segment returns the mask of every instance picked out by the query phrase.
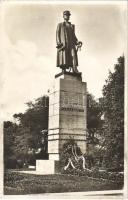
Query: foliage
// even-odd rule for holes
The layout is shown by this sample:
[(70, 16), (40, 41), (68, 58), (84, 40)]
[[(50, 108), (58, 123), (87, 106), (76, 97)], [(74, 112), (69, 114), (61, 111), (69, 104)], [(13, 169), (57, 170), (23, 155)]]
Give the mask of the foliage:
[[(26, 135), (32, 136), (29, 139), (28, 143), (29, 147), (34, 148), (36, 148), (38, 143), (40, 146), (41, 142), (41, 136), (42, 138), (41, 131), (41, 130), (46, 129), (48, 129), (48, 107), (49, 99), (46, 95), (35, 100), (35, 103), (30, 102), (26, 103), (28, 107), (28, 108), (24, 114), (18, 113), (20, 114), (15, 114), (14, 117), (15, 118), (18, 120), (19, 120), (20, 124), (18, 134), (23, 135), (22, 131), (26, 132)], [(29, 131), (29, 135), (28, 133)], [(26, 130), (23, 130), (24, 129)]]
[(88, 131), (87, 137), (87, 141), (88, 143), (97, 144), (99, 142), (97, 137), (96, 136), (97, 130), (101, 128), (102, 124), (101, 115), (102, 117), (102, 111), (101, 106), (98, 101), (96, 101), (93, 95), (88, 93), (87, 96), (87, 133)]
[(109, 158), (108, 165), (114, 166), (118, 166), (123, 165), (124, 153), (124, 57), (119, 57), (118, 59), (118, 63), (115, 65), (114, 72), (109, 72), (109, 75), (103, 88), (103, 106), (105, 119), (104, 130), (105, 128), (105, 133), (104, 138), (105, 136), (105, 142), (104, 146), (107, 148), (106, 155)]
[(12, 165), (14, 165), (14, 161), (13, 163), (14, 158), (14, 142), (15, 138), (14, 133), (17, 127), (17, 125), (12, 123), (13, 122), (7, 121), (5, 122), (4, 123), (4, 163), (6, 168), (9, 164), (10, 163), (12, 163)]
[(45, 129), (47, 130), (48, 128), (48, 114), (49, 98), (46, 96), (44, 96), (37, 99), (36, 99), (34, 103), (30, 102), (26, 103), (28, 107), (25, 113), (21, 113), (15, 114), (13, 116), (16, 121), (18, 121), (18, 123), (8, 122), (8, 121), (4, 123), (4, 153), (5, 163), (11, 159), (11, 161), (9, 165), (11, 165), (12, 162), (16, 167), (16, 164), (17, 160), (21, 160), (26, 163), (27, 161), (31, 164), (35, 162), (35, 153), (40, 147), (43, 151), (42, 156), (47, 159), (47, 135), (46, 131), (44, 135), (43, 136), (41, 131)]

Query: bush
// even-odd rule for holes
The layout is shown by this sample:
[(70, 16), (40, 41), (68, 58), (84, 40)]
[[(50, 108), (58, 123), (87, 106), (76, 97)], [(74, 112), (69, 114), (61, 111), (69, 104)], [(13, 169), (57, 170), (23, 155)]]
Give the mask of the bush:
[(9, 169), (13, 169), (17, 168), (17, 160), (14, 158), (10, 159), (8, 159), (5, 163), (5, 168)]

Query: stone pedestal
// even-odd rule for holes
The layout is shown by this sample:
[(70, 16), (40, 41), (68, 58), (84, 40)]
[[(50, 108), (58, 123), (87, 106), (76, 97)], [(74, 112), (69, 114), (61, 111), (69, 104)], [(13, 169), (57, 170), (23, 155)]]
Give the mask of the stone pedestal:
[(49, 117), (48, 140), (48, 148), (49, 160), (36, 160), (36, 173), (39, 174), (54, 174), (60, 172), (60, 167), (59, 163), (60, 159), (60, 154), (64, 144), (65, 143), (72, 138), (74, 139), (77, 144), (81, 149), (81, 150), (84, 154), (86, 151), (86, 126), (87, 120), (86, 122), (87, 115), (86, 113), (87, 109), (86, 102), (87, 98), (86, 83), (82, 81), (81, 74), (75, 74), (67, 72), (63, 74), (61, 73), (57, 75), (56, 74), (54, 87), (50, 90), (49, 103)]
[(52, 160), (59, 160), (60, 158), (60, 153), (63, 147), (64, 143), (65, 143), (71, 138), (73, 138), (84, 154), (86, 151), (86, 125), (87, 121), (86, 120), (87, 116), (86, 112), (87, 110), (86, 101), (87, 97), (86, 84), (85, 82), (82, 82), (81, 74), (75, 74), (67, 72), (65, 72), (65, 73), (55, 78), (55, 82), (54, 86), (51, 91), (50, 89), (49, 104), (49, 120), (48, 141), (48, 147), (49, 159)]

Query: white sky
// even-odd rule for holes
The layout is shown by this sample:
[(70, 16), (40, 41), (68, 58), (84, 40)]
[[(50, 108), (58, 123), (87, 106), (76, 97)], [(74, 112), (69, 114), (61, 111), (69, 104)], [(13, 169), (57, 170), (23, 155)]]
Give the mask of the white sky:
[(27, 4), (6, 4), (1, 7), (1, 19), (0, 23), (2, 28), (2, 52), (0, 55), (0, 67), (1, 71), (0, 76), (1, 94), (0, 103), (4, 120), (10, 120), (14, 113), (24, 112), (26, 108), (25, 102), (35, 99), (47, 93), (47, 91), (51, 86), (54, 80), (54, 75), (60, 71), (56, 66), (56, 44), (55, 37), (56, 27), (58, 23), (63, 21), (62, 12), (69, 9), (72, 15), (70, 21), (75, 24), (76, 35), (79, 40), (83, 42), (82, 51), (78, 53), (79, 65), (79, 69), (82, 73), (83, 81), (87, 82), (88, 91), (94, 95), (97, 98), (102, 96), (102, 89), (108, 76), (108, 70), (113, 71), (114, 65), (117, 61), (117, 58), (124, 53), (125, 37), (124, 38), (125, 30), (125, 8), (121, 5), (105, 5), (97, 4), (85, 5), (80, 3), (76, 5), (74, 4), (44, 4)]

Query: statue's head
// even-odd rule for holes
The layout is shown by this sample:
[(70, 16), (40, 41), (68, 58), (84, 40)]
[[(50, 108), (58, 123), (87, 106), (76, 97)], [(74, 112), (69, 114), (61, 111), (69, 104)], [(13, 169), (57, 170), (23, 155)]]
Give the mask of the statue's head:
[(71, 15), (70, 11), (67, 10), (63, 12), (63, 16), (64, 20), (68, 20), (67, 21), (70, 19), (70, 15)]

